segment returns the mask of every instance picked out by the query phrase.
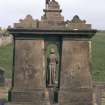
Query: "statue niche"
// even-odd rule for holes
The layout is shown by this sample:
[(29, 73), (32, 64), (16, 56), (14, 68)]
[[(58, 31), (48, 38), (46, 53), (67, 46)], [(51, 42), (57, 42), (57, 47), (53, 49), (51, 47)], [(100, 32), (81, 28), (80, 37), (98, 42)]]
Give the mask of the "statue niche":
[(51, 48), (49, 56), (47, 58), (47, 65), (48, 63), (47, 68), (48, 69), (47, 72), (48, 72), (47, 77), (48, 75), (47, 82), (47, 86), (50, 86), (48, 87), (56, 85), (56, 77), (57, 67), (58, 61), (57, 56), (55, 52), (55, 49), (53, 48)]
[(59, 37), (53, 37), (55, 38), (51, 38), (45, 39), (45, 62), (46, 66), (45, 64), (46, 70), (46, 88), (48, 92), (49, 96), (49, 99), (51, 104), (58, 103), (58, 97), (59, 89), (60, 73), (60, 61), (61, 45), (61, 39), (57, 38)]

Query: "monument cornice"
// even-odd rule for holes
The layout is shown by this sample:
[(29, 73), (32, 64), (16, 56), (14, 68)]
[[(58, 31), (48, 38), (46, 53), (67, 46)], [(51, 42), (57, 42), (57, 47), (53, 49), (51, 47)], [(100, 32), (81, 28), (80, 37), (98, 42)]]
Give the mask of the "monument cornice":
[(11, 33), (9, 34), (11, 34), (16, 37), (23, 37), (23, 36), (27, 37), (31, 37), (32, 35), (32, 37), (41, 36), (60, 36), (65, 37), (80, 38), (92, 38), (90, 37), (94, 36), (94, 34), (98, 31), (96, 30), (75, 30), (61, 29), (26, 29), (16, 28), (12, 28), (7, 30)]

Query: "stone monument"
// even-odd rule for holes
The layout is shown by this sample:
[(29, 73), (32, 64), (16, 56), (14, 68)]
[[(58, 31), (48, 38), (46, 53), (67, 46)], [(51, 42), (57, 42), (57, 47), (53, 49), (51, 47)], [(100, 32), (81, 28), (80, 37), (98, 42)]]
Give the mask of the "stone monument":
[(55, 104), (60, 105), (93, 105), (93, 100), (92, 96), (93, 94), (93, 90), (91, 74), (90, 70), (91, 48), (91, 39), (97, 31), (92, 29), (90, 24), (86, 24), (86, 21), (84, 21), (80, 20), (78, 16), (74, 16), (73, 20), (69, 21), (64, 21), (64, 17), (61, 14), (62, 10), (61, 10), (58, 2), (54, 0), (47, 0), (46, 3), (46, 7), (44, 10), (44, 14), (41, 19), (42, 20), (34, 20), (29, 14), (24, 20), (20, 20), (20, 23), (15, 23), (14, 27), (13, 28), (9, 28), (8, 31), (13, 35), (14, 41), (14, 57), (13, 70), (12, 83), (12, 87), (9, 93), (9, 97), (10, 101), (9, 105), (51, 105)]

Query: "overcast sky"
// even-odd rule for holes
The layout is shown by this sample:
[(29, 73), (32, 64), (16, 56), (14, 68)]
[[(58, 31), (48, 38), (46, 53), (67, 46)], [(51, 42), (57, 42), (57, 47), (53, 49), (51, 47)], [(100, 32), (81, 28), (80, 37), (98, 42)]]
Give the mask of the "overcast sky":
[[(86, 20), (89, 24), (91, 23), (93, 27), (93, 28), (100, 29), (105, 29), (105, 0), (57, 0), (61, 6), (62, 12), (62, 14), (65, 18), (65, 20), (71, 20), (74, 15), (79, 15), (81, 19)], [(28, 14), (32, 15), (34, 19), (40, 19), (40, 18), (43, 14), (43, 10), (45, 6), (45, 0), (0, 0), (0, 26), (5, 27), (9, 26), (7, 25), (11, 25), (15, 22), (19, 22), (17, 21), (21, 18), (23, 18)]]

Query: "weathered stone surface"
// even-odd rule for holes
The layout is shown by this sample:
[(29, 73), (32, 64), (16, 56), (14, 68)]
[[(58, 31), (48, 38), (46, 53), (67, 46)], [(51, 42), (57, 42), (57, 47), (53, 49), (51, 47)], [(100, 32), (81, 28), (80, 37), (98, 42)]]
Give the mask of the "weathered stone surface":
[[(72, 86), (76, 88), (90, 88), (92, 87), (90, 69), (90, 57), (89, 52), (90, 54), (89, 49), (89, 42), (87, 41), (72, 41), (68, 39), (64, 39), (63, 42), (62, 57), (62, 62), (61, 77), (61, 88), (72, 88)], [(71, 84), (70, 82), (71, 80)]]
[(62, 94), (59, 95), (61, 95), (60, 98), (60, 103), (59, 101), (60, 105), (93, 105), (92, 94), (92, 90), (88, 89), (76, 89), (78, 90), (74, 89), (75, 90), (69, 89), (71, 90), (62, 90)]
[(81, 20), (78, 15), (75, 15), (72, 20), (68, 21), (70, 20), (64, 21), (64, 17), (61, 15), (62, 9), (61, 11), (60, 6), (58, 2), (54, 0), (50, 0), (52, 1), (48, 1), (48, 2), (45, 9), (44, 10), (44, 15), (42, 16), (40, 21), (36, 19), (36, 20), (33, 19), (31, 15), (27, 15), (25, 18), (26, 19), (21, 19), (20, 18), (19, 23), (15, 23), (14, 26), (14, 28), (30, 28), (37, 29), (35, 28), (48, 29), (62, 29), (77, 30), (91, 30), (91, 24), (87, 24), (85, 20)]
[[(26, 103), (33, 103), (37, 105), (38, 103), (40, 105), (44, 98), (44, 90), (40, 89), (39, 90), (35, 90), (31, 91), (33, 90), (29, 90), (25, 91), (27, 90), (21, 91), (12, 91), (11, 96), (12, 94), (12, 100), (11, 101), (16, 103), (20, 102), (21, 103), (25, 102)], [(37, 99), (37, 100), (36, 101), (36, 99)]]
[(66, 28), (73, 30), (90, 30), (91, 28), (91, 24), (86, 24), (86, 21), (84, 20), (82, 20), (78, 17), (80, 16), (75, 15), (71, 21), (67, 21), (66, 24)]
[[(42, 100), (43, 100), (44, 96), (43, 97), (44, 91), (44, 85), (43, 68), (43, 40), (39, 39), (35, 39), (33, 40), (15, 40), (15, 55), (14, 74), (13, 88), (11, 92), (11, 101), (14, 102), (18, 102), (23, 103), (21, 102), (33, 103), (37, 105), (40, 105)], [(38, 100), (35, 100), (36, 99)]]
[(49, 28), (50, 30), (50, 28), (54, 29), (59, 28), (64, 28), (64, 18), (61, 14), (62, 10), (61, 10), (59, 5), (57, 1), (53, 0), (51, 2), (50, 0), (48, 7), (43, 11), (45, 12), (44, 16), (41, 17), (41, 21), (39, 23), (39, 27), (42, 28)]
[(14, 28), (38, 28), (38, 24), (39, 24), (38, 20), (34, 20), (31, 15), (28, 15), (24, 18), (26, 19), (21, 19), (20, 18), (19, 23), (15, 23), (14, 26)]
[[(63, 105), (69, 105), (69, 103), (78, 105), (82, 103), (83, 104), (93, 105), (92, 104), (92, 87), (90, 69), (90, 57), (89, 44), (88, 40), (92, 37), (95, 32), (95, 30), (89, 31), (90, 30), (86, 31), (80, 30), (82, 31), (78, 31), (54, 30), (47, 30), (35, 29), (37, 30), (31, 29), (9, 29), (12, 35), (13, 34), (15, 38), (14, 61), (14, 67), (13, 84), (11, 94), (11, 102), (18, 103), (16, 102), (24, 103), (22, 102), (27, 102), (27, 104), (32, 102), (35, 105), (42, 105), (42, 104), (46, 105), (50, 105), (50, 104), (53, 99), (53, 91), (45, 91), (47, 87), (46, 86), (46, 79), (44, 75), (46, 74), (45, 69), (45, 57), (44, 59), (46, 49), (45, 46), (47, 42), (46, 43), (46, 38), (53, 38), (51, 39), (58, 37), (60, 42), (60, 50), (62, 53), (60, 57), (60, 71), (61, 73), (59, 75), (61, 79), (59, 85), (60, 88), (58, 90), (54, 90), (57, 94), (57, 100), (58, 100), (56, 104)], [(59, 101), (58, 98), (58, 94), (59, 96)], [(57, 42), (56, 44), (59, 46)], [(53, 87), (48, 87), (51, 88)]]
[(14, 102), (10, 103), (6, 103), (5, 105), (36, 105), (33, 103), (24, 103), (26, 102), (20, 103), (15, 103), (17, 102), (13, 103)]
[[(75, 16), (72, 21), (68, 21), (66, 22), (65, 23), (64, 18), (61, 14), (62, 10), (60, 8), (59, 3), (54, 0), (49, 1), (44, 11), (45, 13), (43, 17), (42, 15), (41, 21), (36, 21), (29, 15), (24, 19), (22, 20), (21, 18), (20, 23), (15, 24), (13, 30), (11, 27), (9, 30), (12, 35), (13, 33), (15, 45), (14, 52), (14, 63), (13, 80), (12, 89), (10, 93), (11, 99), (11, 103), (7, 104), (8, 105), (53, 105), (51, 104), (60, 105), (92, 105), (92, 83), (90, 71), (90, 58), (89, 43), (89, 39), (93, 36), (96, 31), (95, 30), (91, 30), (91, 25), (85, 23), (87, 22), (80, 20), (78, 16)], [(47, 87), (46, 82), (46, 77), (47, 73), (46, 70), (46, 66), (48, 66), (48, 63), (46, 63), (46, 56), (48, 52), (46, 52), (46, 46), (49, 42), (49, 41), (45, 39), (49, 39), (49, 38), (53, 40), (59, 39), (57, 43), (55, 42), (58, 47), (59, 45), (59, 51), (61, 51), (59, 54), (59, 60), (60, 58), (59, 65), (59, 73), (57, 74), (59, 79), (57, 84), (60, 85), (56, 87), (52, 86)], [(50, 42), (51, 45), (53, 43), (51, 42)]]
[(87, 41), (76, 41), (70, 40), (69, 38), (67, 39), (63, 39), (62, 54), (62, 61), (61, 72), (60, 89), (60, 95), (59, 97), (60, 105), (79, 105), (81, 104), (92, 105), (92, 81), (90, 71), (90, 64), (89, 47), (89, 42)]
[(39, 89), (43, 87), (43, 40), (16, 40), (15, 43), (15, 66), (14, 81), (15, 81), (14, 84), (14, 88), (19, 89)]

